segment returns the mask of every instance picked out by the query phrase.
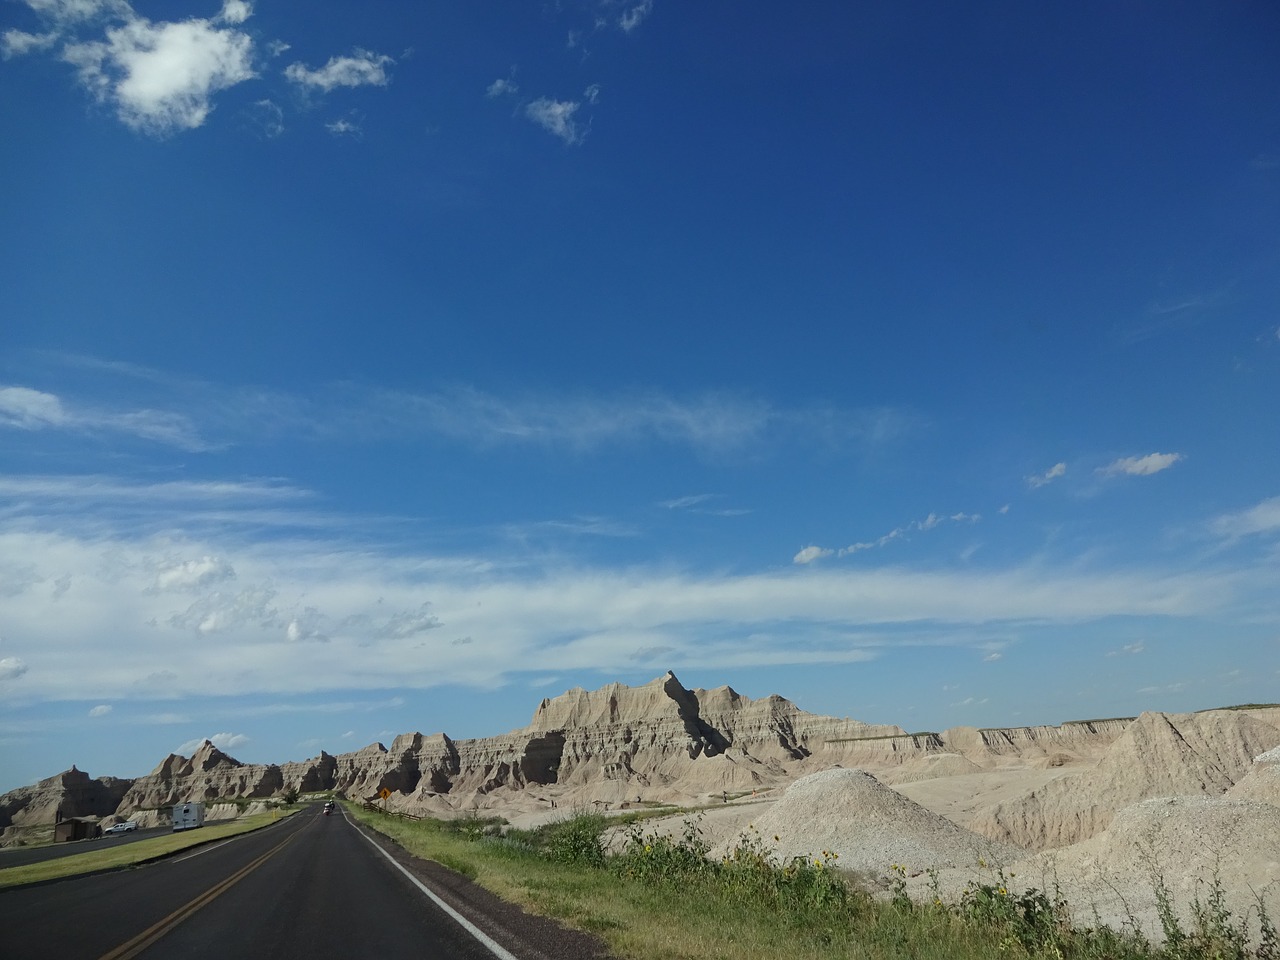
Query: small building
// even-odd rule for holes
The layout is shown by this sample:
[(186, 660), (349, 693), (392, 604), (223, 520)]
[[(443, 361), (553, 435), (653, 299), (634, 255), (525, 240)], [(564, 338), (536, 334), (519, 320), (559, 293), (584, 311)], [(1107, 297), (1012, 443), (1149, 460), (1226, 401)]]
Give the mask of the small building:
[(79, 817), (64, 818), (59, 811), (57, 821), (54, 827), (54, 842), (75, 841), (99, 838), (103, 834), (97, 818)]

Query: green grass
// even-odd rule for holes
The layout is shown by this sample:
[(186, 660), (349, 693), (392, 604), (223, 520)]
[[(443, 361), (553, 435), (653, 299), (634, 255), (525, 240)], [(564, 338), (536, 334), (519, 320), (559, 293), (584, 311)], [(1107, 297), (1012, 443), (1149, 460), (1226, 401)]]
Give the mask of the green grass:
[(167, 856), (185, 849), (261, 828), (296, 811), (282, 810), (226, 821), (217, 821), (200, 828), (107, 848), (89, 849), (82, 853), (33, 864), (0, 869), (0, 889), (104, 870), (124, 868)]
[(760, 839), (745, 839), (730, 858), (710, 860), (695, 820), (687, 821), (683, 838), (644, 834), (642, 820), (632, 823), (622, 852), (607, 854), (601, 836), (619, 821), (586, 813), (531, 831), (505, 829), (499, 819), (405, 822), (348, 806), (350, 814), (401, 843), (410, 852), (457, 870), (503, 898), (602, 938), (616, 956), (638, 960), (833, 960), (844, 958), (863, 960), (988, 960), (993, 957), (1077, 960), (1272, 960), (1280, 955), (1280, 942), (1264, 912), (1262, 943), (1250, 947), (1239, 925), (1211, 895), (1192, 930), (1166, 927), (1167, 946), (1158, 948), (1128, 931), (1073, 929), (1066, 921), (1066, 904), (1041, 890), (1011, 895), (1002, 875), (985, 884), (971, 884), (958, 903), (914, 903), (905, 895), (905, 870), (895, 872), (890, 899), (874, 897), (858, 879), (841, 871), (835, 854), (778, 864), (770, 860)]

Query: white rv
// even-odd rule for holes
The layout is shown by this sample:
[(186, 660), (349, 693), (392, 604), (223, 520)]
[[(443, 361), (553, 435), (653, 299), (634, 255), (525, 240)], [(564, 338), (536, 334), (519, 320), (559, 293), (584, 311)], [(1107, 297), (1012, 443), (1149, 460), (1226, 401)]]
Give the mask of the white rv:
[(179, 831), (201, 827), (205, 817), (205, 805), (201, 802), (189, 802), (174, 805), (172, 813), (173, 831)]

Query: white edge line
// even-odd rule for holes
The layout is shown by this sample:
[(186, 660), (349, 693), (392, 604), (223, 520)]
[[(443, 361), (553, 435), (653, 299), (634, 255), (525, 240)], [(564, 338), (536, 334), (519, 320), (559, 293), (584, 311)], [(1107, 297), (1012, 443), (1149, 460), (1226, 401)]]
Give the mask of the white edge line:
[(516, 957), (492, 939), (448, 904), (432, 891), (372, 839), (356, 827), (358, 834), (368, 842), (398, 870), (406, 876), (417, 888), (465, 929), (500, 960), (519, 960)]

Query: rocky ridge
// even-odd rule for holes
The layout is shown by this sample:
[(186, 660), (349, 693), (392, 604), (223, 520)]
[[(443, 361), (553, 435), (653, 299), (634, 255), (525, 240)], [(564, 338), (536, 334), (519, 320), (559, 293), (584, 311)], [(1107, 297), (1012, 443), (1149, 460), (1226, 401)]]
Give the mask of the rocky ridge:
[[(687, 690), (671, 672), (637, 688), (614, 682), (592, 692), (577, 688), (539, 703), (526, 727), (495, 737), (455, 740), (444, 734), (403, 733), (388, 746), (376, 742), (354, 752), (275, 765), (243, 764), (206, 742), (189, 758), (171, 754), (149, 774), (134, 781), (96, 780), (75, 769), (0, 797), (0, 824), (52, 821), (54, 809), (66, 815), (126, 815), (189, 800), (261, 799), (293, 790), (303, 793), (337, 789), (356, 799), (389, 791), (389, 807), (412, 812), (443, 814), (521, 804), (533, 810), (557, 803), (622, 803), (639, 799), (688, 804), (781, 786), (812, 773), (837, 766), (873, 769), (883, 783), (901, 783), (1001, 769), (1010, 764), (1073, 768), (1083, 764), (1101, 763), (1138, 722), (1124, 719), (1000, 729), (953, 728), (941, 733), (908, 733), (900, 727), (811, 714), (776, 694), (754, 700), (726, 687)], [(1015, 813), (1012, 807), (991, 812), (977, 828), (992, 838), (1038, 849), (1047, 845), (1041, 827), (1019, 829), (1018, 820), (1039, 815)], [(1270, 735), (1247, 736), (1214, 788), (1219, 793), (1245, 773), (1246, 753)], [(1109, 818), (1094, 815), (1087, 830), (1057, 830), (1052, 842), (1096, 832)], [(1270, 714), (1251, 716), (1241, 711), (1235, 721), (1270, 730)], [(1044, 801), (1034, 794), (1017, 802), (1033, 806)]]

